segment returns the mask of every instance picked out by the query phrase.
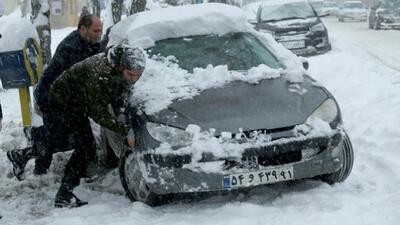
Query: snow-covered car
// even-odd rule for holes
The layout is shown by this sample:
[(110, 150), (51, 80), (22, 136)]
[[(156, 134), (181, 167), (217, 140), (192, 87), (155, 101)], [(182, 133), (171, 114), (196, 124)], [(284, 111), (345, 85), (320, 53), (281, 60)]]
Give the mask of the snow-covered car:
[(364, 5), (361, 1), (345, 1), (340, 5), (338, 13), (338, 18), (339, 22), (344, 22), (346, 18), (347, 19), (362, 21), (367, 21), (367, 17), (368, 11)]
[(332, 16), (336, 16), (338, 15), (339, 7), (336, 1), (324, 1), (321, 10), (321, 14), (324, 14), (322, 15), (328, 14)]
[(369, 10), (369, 19), (368, 17), (369, 28), (377, 30), (382, 29), (400, 29), (400, 1), (398, 0), (387, 0), (381, 2), (374, 7), (371, 6)]
[(331, 50), (331, 44), (329, 38), (327, 29), (309, 2), (305, 0), (271, 0), (263, 3), (259, 8), (257, 16), (257, 22), (256, 29), (262, 32), (270, 33), (277, 41), (297, 55), (311, 55), (323, 53)]
[(330, 92), (308, 76), (299, 58), (280, 45), (268, 34), (254, 30), (247, 22), (246, 15), (241, 9), (227, 5), (210, 3), (175, 7), (153, 11), (143, 12), (127, 18), (114, 26), (110, 34), (110, 45), (122, 42), (144, 48), (149, 55), (145, 72), (135, 86), (130, 101), (136, 110), (129, 109), (130, 121), (135, 128), (137, 144), (134, 149), (124, 148), (123, 138), (108, 130), (103, 130), (105, 155), (115, 154), (119, 159), (119, 170), (122, 183), (129, 199), (154, 205), (164, 201), (164, 197), (183, 193), (226, 192), (279, 182), (309, 178), (317, 178), (331, 184), (344, 181), (350, 174), (353, 163), (353, 150), (349, 138), (343, 128), (339, 106)]

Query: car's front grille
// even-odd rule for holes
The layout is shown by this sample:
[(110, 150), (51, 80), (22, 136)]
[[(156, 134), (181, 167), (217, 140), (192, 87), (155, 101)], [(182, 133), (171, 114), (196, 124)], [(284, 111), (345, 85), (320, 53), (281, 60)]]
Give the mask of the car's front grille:
[[(292, 131), (293, 130), (295, 126), (288, 126), (290, 127), (286, 127), (271, 129), (264, 129), (252, 130), (244, 131), (241, 133), (236, 134), (232, 134), (232, 138), (237, 138), (235, 139), (242, 138), (251, 138), (256, 134), (272, 135), (272, 140), (274, 140), (275, 139), (273, 134), (288, 132)], [(218, 138), (221, 136), (215, 136)]]
[(275, 32), (275, 36), (279, 36), (277, 37), (284, 36), (292, 36), (297, 35), (306, 34), (311, 30), (307, 27), (295, 27), (297, 28), (292, 28), (289, 30), (285, 30), (277, 31)]
[(270, 156), (262, 155), (258, 157), (258, 161), (259, 165), (264, 166), (273, 166), (286, 164), (300, 161), (301, 159), (302, 161), (302, 155), (301, 150), (296, 151), (278, 154)]

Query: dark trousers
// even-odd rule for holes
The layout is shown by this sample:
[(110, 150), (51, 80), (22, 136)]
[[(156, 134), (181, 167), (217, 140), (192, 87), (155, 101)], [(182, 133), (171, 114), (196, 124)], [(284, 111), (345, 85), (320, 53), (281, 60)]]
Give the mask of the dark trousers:
[[(50, 166), (52, 161), (52, 154), (56, 152), (55, 149), (49, 149), (49, 146), (45, 147), (43, 146), (40, 153), (35, 160), (35, 169), (40, 170), (38, 171), (43, 171), (47, 170)], [(32, 133), (32, 137), (35, 143), (36, 142), (40, 142), (48, 138), (49, 136), (49, 117), (48, 113), (42, 113), (43, 122), (43, 126), (41, 126), (37, 128), (33, 128)]]
[[(73, 136), (73, 152), (65, 169), (62, 184), (72, 188), (78, 186), (81, 178), (85, 176), (88, 162), (93, 160), (96, 155), (96, 148), (92, 131), (89, 119), (82, 108), (77, 106), (75, 102), (68, 103), (63, 101), (60, 105), (56, 100), (53, 104), (50, 98), (50, 104), (51, 110), (48, 114), (48, 130), (47, 147), (44, 149), (52, 150), (51, 154), (69, 150), (71, 144), (70, 137)], [(41, 154), (43, 158), (51, 152), (47, 152), (46, 154), (40, 153), (35, 155), (39, 156)]]

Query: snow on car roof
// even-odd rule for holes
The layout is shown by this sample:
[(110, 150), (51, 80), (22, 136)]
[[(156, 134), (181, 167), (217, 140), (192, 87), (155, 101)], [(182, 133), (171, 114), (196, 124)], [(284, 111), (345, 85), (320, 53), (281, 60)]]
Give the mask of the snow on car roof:
[(280, 5), (292, 3), (307, 3), (310, 1), (304, 0), (268, 0), (270, 1), (265, 1), (261, 4), (264, 6), (276, 5)]
[(1, 34), (0, 43), (0, 52), (14, 51), (23, 49), (25, 42), (28, 38), (33, 38), (39, 40), (37, 32), (34, 25), (30, 22), (28, 18), (22, 18), (20, 12), (16, 12), (6, 16), (0, 17), (0, 36)]
[(205, 4), (187, 5), (147, 11), (133, 15), (123, 20), (112, 28), (110, 35), (110, 40), (109, 45), (120, 43), (127, 40), (130, 45), (146, 48), (153, 46), (156, 41), (173, 38), (197, 35), (216, 34), (221, 35), (232, 32), (236, 32), (247, 31), (249, 28), (244, 11), (238, 7), (217, 3), (209, 3)]

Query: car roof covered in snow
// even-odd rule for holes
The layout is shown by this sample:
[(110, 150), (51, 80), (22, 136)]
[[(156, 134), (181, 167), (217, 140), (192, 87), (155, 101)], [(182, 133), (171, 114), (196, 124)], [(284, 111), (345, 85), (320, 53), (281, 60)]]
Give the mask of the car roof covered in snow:
[(264, 6), (276, 5), (280, 5), (294, 3), (307, 3), (310, 1), (304, 0), (271, 0), (267, 1), (263, 1), (262, 4)]
[(25, 46), (25, 43), (28, 38), (33, 38), (38, 41), (39, 39), (37, 32), (34, 25), (30, 22), (28, 18), (22, 18), (20, 12), (16, 12), (10, 15), (0, 17), (0, 36), (1, 34), (0, 43), (0, 52), (4, 52), (20, 50)]
[(153, 47), (156, 41), (172, 38), (184, 37), (198, 35), (216, 34), (221, 35), (232, 32), (248, 31), (249, 27), (246, 18), (245, 12), (241, 9), (237, 7), (218, 3), (208, 3), (204, 4), (187, 5), (147, 11), (128, 17), (117, 24), (112, 29), (110, 35), (110, 40), (109, 45), (117, 44), (122, 42), (127, 41), (129, 45), (136, 46), (143, 48)]

